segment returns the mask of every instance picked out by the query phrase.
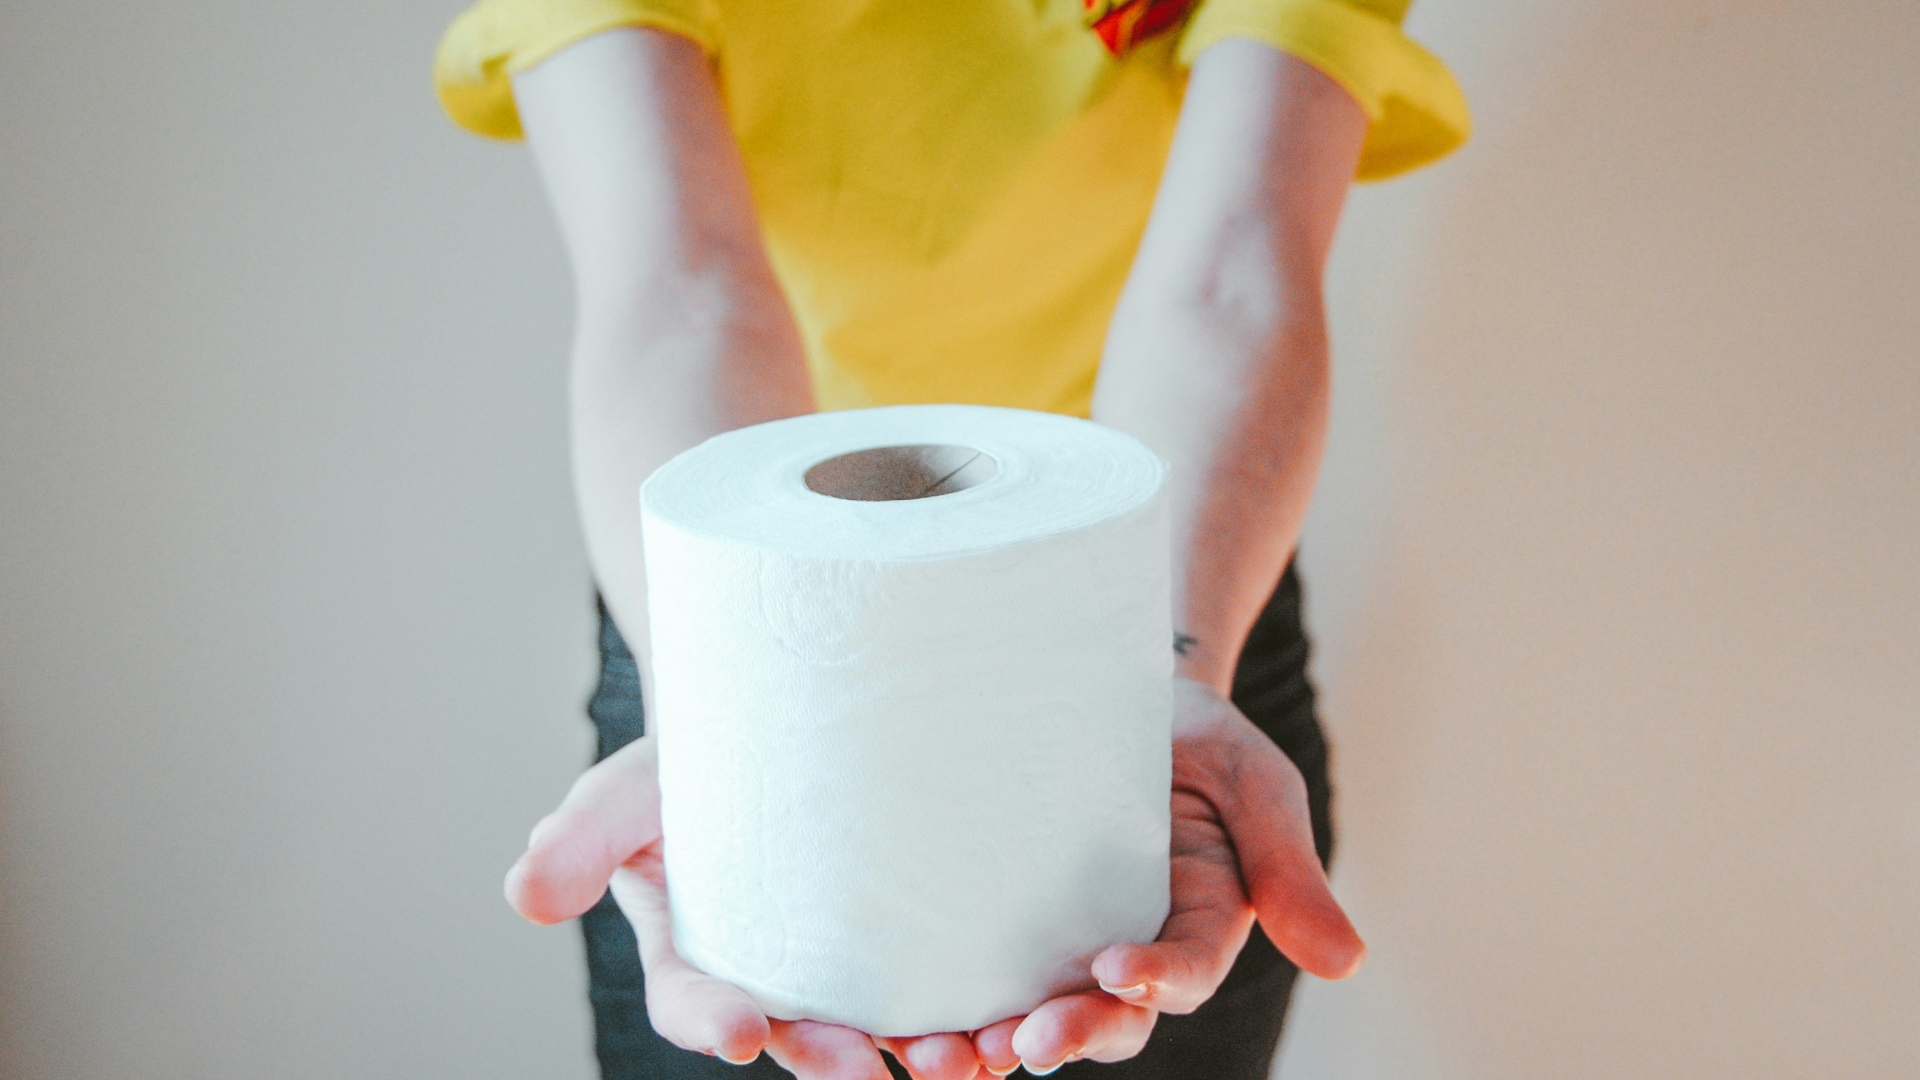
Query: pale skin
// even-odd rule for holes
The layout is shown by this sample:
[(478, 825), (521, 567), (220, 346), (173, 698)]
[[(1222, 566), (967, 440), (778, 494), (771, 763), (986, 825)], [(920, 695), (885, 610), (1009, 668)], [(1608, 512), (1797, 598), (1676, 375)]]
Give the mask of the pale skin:
[[(742, 990), (694, 969), (674, 953), (667, 916), (653, 743), (644, 737), (584, 774), (534, 833), (507, 879), (507, 897), (523, 916), (544, 925), (580, 916), (609, 887), (637, 933), (653, 1025), (676, 1045), (742, 1063), (764, 1052), (803, 1080), (884, 1080), (881, 1049), (895, 1054), (918, 1080), (971, 1080), (1027, 1068), (1041, 1074), (1069, 1060), (1119, 1061), (1141, 1051), (1159, 1013), (1197, 1009), (1219, 986), (1255, 922), (1303, 971), (1338, 979), (1358, 969), (1366, 949), (1332, 894), (1314, 851), (1304, 784), (1293, 764), (1226, 699), (1240, 647), (1293, 550), (1309, 503), (1326, 433), (1329, 369), (1321, 282), (1334, 230), (1368, 125), (1358, 103), (1318, 70), (1260, 43), (1228, 39), (1196, 58), (1171, 153), (1143, 242), (1113, 318), (1096, 387), (1092, 418), (1140, 437), (1172, 465), (1177, 616), (1188, 643), (1176, 669), (1171, 913), (1156, 943), (1110, 947), (1091, 962), (1091, 988), (976, 1031), (877, 1039), (838, 1025), (768, 1019)], [(635, 492), (644, 476), (676, 453), (722, 430), (814, 410), (799, 335), (768, 263), (744, 172), (707, 59), (692, 42), (650, 29), (622, 28), (589, 37), (514, 79), (518, 108), (572, 258), (578, 299), (572, 373), (574, 477), (593, 567), (615, 620), (646, 671), (645, 587)]]

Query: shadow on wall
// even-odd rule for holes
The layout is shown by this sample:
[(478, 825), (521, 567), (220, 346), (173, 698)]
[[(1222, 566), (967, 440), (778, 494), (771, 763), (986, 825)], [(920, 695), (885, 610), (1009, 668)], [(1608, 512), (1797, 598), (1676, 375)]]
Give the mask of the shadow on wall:
[(1906, 1077), (1920, 1074), (1920, 741), (1920, 299), (1920, 6), (1891, 2), (1846, 5), (1604, 3), (1538, 87), (1475, 106), (1510, 113), (1502, 138), (1469, 152), (1442, 203), (1396, 356), (1380, 456), (1393, 463), (1392, 536), (1342, 664), (1325, 672), (1342, 779), (1342, 880), (1375, 946), (1374, 985), (1314, 986), (1305, 996), (1280, 1075), (1326, 1077)]

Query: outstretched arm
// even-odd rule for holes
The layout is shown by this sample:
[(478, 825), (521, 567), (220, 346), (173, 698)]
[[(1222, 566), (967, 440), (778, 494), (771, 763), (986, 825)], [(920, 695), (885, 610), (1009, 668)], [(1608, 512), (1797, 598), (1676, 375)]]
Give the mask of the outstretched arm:
[[(646, 606), (636, 493), (643, 478), (676, 453), (724, 430), (812, 411), (813, 403), (797, 329), (768, 263), (742, 163), (705, 56), (693, 42), (654, 30), (626, 28), (602, 32), (562, 51), (515, 79), (516, 104), (556, 211), (574, 269), (578, 305), (572, 372), (572, 428), (577, 495), (596, 578), (619, 627), (647, 673)], [(540, 822), (506, 881), (509, 899), (525, 917), (548, 924), (580, 915), (610, 887), (635, 931), (646, 975), (649, 1018), (664, 1037), (685, 1048), (744, 1062), (764, 1051), (803, 1080), (884, 1080), (888, 1074), (874, 1041), (854, 1030), (822, 1023), (770, 1021), (742, 990), (689, 966), (674, 950), (660, 855), (659, 795), (651, 735), (623, 749), (579, 778), (560, 808)], [(923, 1080), (970, 1080), (980, 1069), (966, 1035), (880, 1040)]]
[(1093, 419), (1140, 437), (1171, 463), (1177, 575), (1176, 616), (1183, 638), (1180, 673), (1225, 695), (1240, 649), (1295, 546), (1313, 489), (1327, 425), (1329, 366), (1322, 282), (1333, 234), (1366, 132), (1368, 118), (1346, 92), (1315, 68), (1257, 42), (1229, 39), (1202, 53), (1194, 66), (1180, 125), (1149, 225), (1110, 330), (1093, 404)]
[(1074, 1059), (1115, 1060), (1140, 1051), (1159, 1011), (1190, 1012), (1216, 991), (1257, 919), (1278, 948), (1308, 972), (1337, 979), (1359, 967), (1365, 948), (1333, 897), (1315, 853), (1304, 784), (1291, 762), (1226, 699), (1241, 646), (1295, 546), (1320, 460), (1328, 409), (1328, 357), (1321, 281), (1334, 229), (1368, 126), (1359, 104), (1323, 73), (1262, 43), (1229, 39), (1198, 56), (1148, 228), (1112, 323), (1093, 404), (1093, 419), (1136, 435), (1170, 462), (1180, 648), (1175, 724), (1171, 915), (1157, 943), (1109, 948), (1092, 965), (1103, 989), (1060, 998), (975, 1036), (981, 1060), (999, 1069), (1019, 1059), (1040, 1070)]
[(622, 28), (593, 35), (515, 78), (515, 101), (562, 231), (574, 272), (577, 308), (571, 375), (573, 460), (577, 498), (596, 579), (623, 635), (644, 665), (649, 654), (636, 490), (651, 471), (679, 452), (725, 430), (814, 410), (796, 325), (769, 266), (744, 170), (705, 55), (688, 39), (647, 29)]

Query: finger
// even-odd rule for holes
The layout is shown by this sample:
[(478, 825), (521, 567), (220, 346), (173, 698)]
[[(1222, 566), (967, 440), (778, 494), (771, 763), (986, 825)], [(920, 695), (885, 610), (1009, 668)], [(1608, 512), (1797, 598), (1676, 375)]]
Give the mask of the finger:
[(976, 1054), (985, 1069), (994, 1076), (1005, 1076), (1019, 1068), (1021, 1064), (1020, 1056), (1012, 1047), (1012, 1036), (1026, 1017), (1020, 1016), (997, 1022), (974, 1033), (973, 1042)]
[(769, 1022), (757, 1004), (740, 988), (697, 970), (680, 957), (673, 945), (664, 875), (657, 843), (646, 848), (612, 875), (611, 887), (616, 900), (634, 930), (645, 975), (646, 1005), (650, 1021), (662, 1037), (685, 1049), (717, 1056), (739, 1065), (752, 1061), (772, 1039)]
[(1314, 846), (1306, 789), (1297, 767), (1263, 736), (1250, 743), (1218, 803), (1222, 821), (1239, 856), (1239, 869), (1263, 930), (1278, 949), (1302, 969), (1323, 978), (1338, 979), (1352, 974), (1364, 962), (1366, 947), (1333, 894)]
[(873, 1041), (863, 1034), (850, 1028), (811, 1021), (772, 1021), (772, 1038), (768, 1045), (769, 1056), (801, 1080), (889, 1080), (890, 1075)]
[(1088, 991), (1053, 999), (1038, 1007), (1022, 1021), (1012, 1037), (1012, 1045), (1030, 1074), (1047, 1075), (1068, 1061), (1084, 1059), (1106, 1062), (1122, 1060), (1136, 1055), (1144, 1046), (1158, 1015), (1152, 1011), (1129, 1004), (1101, 991)]
[(1169, 918), (1160, 940), (1146, 945), (1130, 944), (1111, 947), (1096, 957), (1092, 970), (1103, 991), (1125, 1002), (1160, 1012), (1184, 1014), (1194, 1011), (1217, 991), (1246, 941), (1254, 921), (1251, 910), (1243, 905), (1229, 911), (1194, 911), (1186, 917)]
[(1235, 853), (1210, 803), (1189, 792), (1175, 792), (1171, 876), (1172, 908), (1156, 942), (1108, 947), (1093, 961), (1092, 972), (1102, 989), (1129, 1003), (1162, 1012), (1189, 1013), (1210, 998), (1226, 976), (1247, 938), (1255, 917), (1241, 880)]
[(653, 741), (649, 738), (635, 741), (578, 777), (559, 808), (535, 825), (527, 850), (508, 872), (504, 889), (511, 904), (521, 915), (536, 923), (550, 924), (579, 916), (601, 898), (615, 869), (660, 835), (658, 790)]
[(907, 1069), (913, 1080), (971, 1080), (979, 1070), (980, 1063), (971, 1040), (964, 1034), (947, 1033), (907, 1038), (884, 1038), (875, 1040), (876, 1044), (894, 1055)]

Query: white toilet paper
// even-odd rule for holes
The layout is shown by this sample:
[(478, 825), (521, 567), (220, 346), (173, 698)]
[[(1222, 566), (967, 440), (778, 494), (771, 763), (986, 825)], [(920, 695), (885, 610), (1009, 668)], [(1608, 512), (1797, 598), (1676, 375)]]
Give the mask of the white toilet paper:
[(975, 1029), (1092, 982), (1087, 964), (1107, 944), (1152, 941), (1167, 914), (1172, 656), (1165, 465), (1135, 439), (1082, 420), (1018, 410), (940, 404), (817, 414), (730, 432), (678, 456), (641, 488), (662, 804), (675, 944), (688, 961), (747, 990), (772, 1017), (831, 1021), (883, 1036)]

